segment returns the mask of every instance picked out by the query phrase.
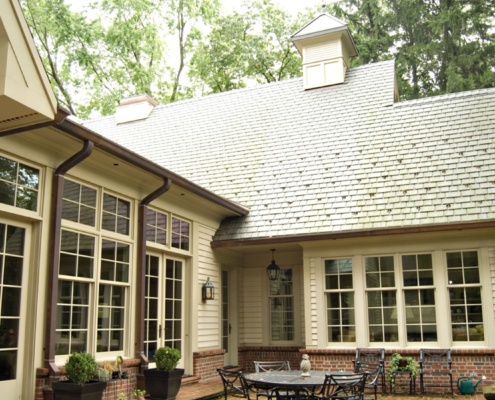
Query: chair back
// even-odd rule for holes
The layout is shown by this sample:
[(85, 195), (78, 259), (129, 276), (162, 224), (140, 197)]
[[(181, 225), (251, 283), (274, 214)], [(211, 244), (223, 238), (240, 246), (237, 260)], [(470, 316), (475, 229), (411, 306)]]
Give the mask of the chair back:
[(452, 358), (450, 349), (420, 349), (420, 355), (419, 360), (420, 372), (424, 373), (430, 371), (442, 372), (443, 369), (445, 373), (446, 371), (451, 372)]
[(357, 348), (354, 363), (356, 373), (359, 369), (359, 364), (366, 364), (371, 365), (375, 364), (384, 367), (385, 357), (385, 348)]
[(289, 361), (254, 361), (254, 365), (256, 373), (260, 372), (279, 371), (289, 371), (291, 370)]
[(327, 373), (325, 377), (324, 384), (320, 393), (321, 398), (327, 399), (350, 400), (362, 400), (364, 396), (364, 390), (368, 373), (345, 373), (347, 374), (339, 373), (337, 374)]
[(249, 393), (246, 381), (245, 380), (242, 371), (232, 370), (227, 370), (219, 368), (216, 370), (219, 374), (223, 383), (225, 400), (229, 397), (234, 397), (245, 398), (249, 399)]

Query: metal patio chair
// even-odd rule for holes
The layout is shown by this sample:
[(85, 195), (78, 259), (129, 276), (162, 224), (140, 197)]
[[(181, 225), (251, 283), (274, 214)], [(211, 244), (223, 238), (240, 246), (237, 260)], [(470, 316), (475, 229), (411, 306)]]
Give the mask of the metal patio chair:
[[(420, 390), (421, 397), (425, 392), (425, 387), (446, 388), (450, 388), (451, 395), (454, 396), (453, 388), (452, 365), (451, 349), (426, 349), (420, 349), (419, 366)], [(438, 377), (440, 377), (444, 375), (448, 383), (440, 383)], [(427, 376), (435, 377), (432, 379), (425, 380)]]

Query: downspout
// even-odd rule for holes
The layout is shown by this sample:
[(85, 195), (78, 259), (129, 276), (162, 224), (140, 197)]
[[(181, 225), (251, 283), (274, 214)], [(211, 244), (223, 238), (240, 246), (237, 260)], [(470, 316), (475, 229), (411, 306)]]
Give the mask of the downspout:
[(94, 147), (94, 143), (86, 139), (83, 147), (80, 151), (64, 162), (57, 168), (54, 174), (53, 180), (49, 246), (51, 253), (49, 253), (48, 268), (47, 315), (47, 324), (45, 328), (45, 365), (50, 371), (50, 375), (58, 375), (59, 371), (55, 363), (56, 323), (56, 310), (58, 294), (58, 269), (60, 258), (60, 242), (62, 211), (62, 207), (64, 184), (64, 175), (71, 169), (91, 155)]
[(136, 333), (135, 349), (136, 355), (141, 361), (141, 374), (148, 365), (148, 359), (146, 354), (144, 354), (144, 329), (145, 307), (146, 257), (146, 213), (148, 206), (152, 201), (168, 191), (172, 185), (172, 181), (168, 178), (164, 177), (164, 182), (162, 186), (147, 196), (140, 202), (138, 220), (138, 245), (137, 253), (138, 261), (136, 282), (137, 284), (137, 291), (136, 296), (137, 300), (136, 309)]

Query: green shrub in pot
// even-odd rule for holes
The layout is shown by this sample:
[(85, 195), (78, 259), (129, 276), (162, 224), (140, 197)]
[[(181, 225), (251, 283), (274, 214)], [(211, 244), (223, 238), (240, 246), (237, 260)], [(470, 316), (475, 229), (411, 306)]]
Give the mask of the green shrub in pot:
[(177, 349), (166, 346), (157, 349), (154, 355), (154, 359), (156, 364), (157, 369), (167, 371), (173, 371), (177, 367), (178, 363), (181, 358), (181, 352)]
[(90, 380), (95, 378), (98, 374), (98, 366), (93, 356), (87, 353), (83, 352), (75, 352), (70, 355), (65, 364), (65, 369), (67, 378), (74, 383), (80, 385), (90, 381)]

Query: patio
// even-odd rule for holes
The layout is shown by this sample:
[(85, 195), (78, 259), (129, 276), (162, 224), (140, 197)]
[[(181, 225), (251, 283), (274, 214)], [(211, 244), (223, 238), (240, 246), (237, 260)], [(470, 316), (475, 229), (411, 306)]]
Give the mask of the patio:
[[(186, 384), (187, 385), (182, 385), (177, 397), (176, 400), (219, 399), (223, 398), (223, 387), (220, 378), (203, 382)], [(386, 394), (384, 395), (378, 395), (378, 399), (387, 400), (397, 399), (402, 400), (431, 399), (431, 400), (438, 399), (448, 399), (452, 397), (448, 395), (440, 395), (428, 394), (424, 396), (401, 394), (399, 393), (395, 395)], [(485, 400), (480, 388), (478, 394), (469, 396), (465, 395), (455, 394), (453, 398), (465, 400)], [(229, 399), (234, 399), (234, 397), (229, 397)]]

